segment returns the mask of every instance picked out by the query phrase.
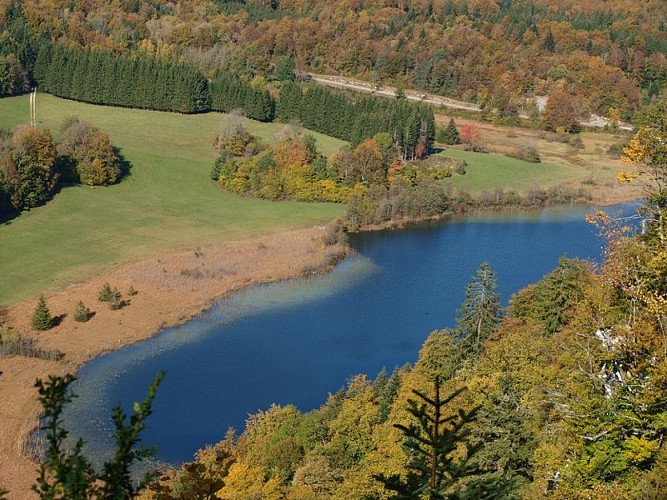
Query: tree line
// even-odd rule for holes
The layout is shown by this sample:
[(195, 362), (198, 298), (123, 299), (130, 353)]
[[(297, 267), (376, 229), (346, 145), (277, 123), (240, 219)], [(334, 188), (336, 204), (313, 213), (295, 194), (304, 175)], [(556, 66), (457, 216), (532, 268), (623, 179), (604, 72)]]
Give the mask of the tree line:
[(200, 72), (185, 64), (166, 62), (145, 58), (129, 58), (102, 51), (74, 51), (44, 43), (38, 53), (33, 70), (34, 79), (42, 90), (60, 97), (89, 103), (187, 113), (203, 112), (211, 110), (211, 98), (208, 87), (208, 82)]
[(411, 103), (404, 100), (389, 100), (372, 97), (356, 96), (354, 100), (350, 99), (344, 94), (335, 92), (323, 87), (301, 85), (284, 81), (276, 107), (276, 116), (283, 121), (297, 120), (307, 128), (348, 141), (353, 145), (357, 145), (367, 138), (383, 132), (389, 133), (393, 141), (399, 145), (404, 159), (414, 159), (424, 156), (429, 150), (435, 137), (435, 122), (432, 109), (428, 106)]

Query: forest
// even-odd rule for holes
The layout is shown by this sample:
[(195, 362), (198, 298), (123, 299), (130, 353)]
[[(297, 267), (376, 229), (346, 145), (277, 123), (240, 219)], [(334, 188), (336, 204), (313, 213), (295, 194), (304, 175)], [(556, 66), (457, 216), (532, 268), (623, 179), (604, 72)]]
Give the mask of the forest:
[(20, 92), (23, 72), (29, 72), (37, 53), (26, 35), (29, 29), (36, 41), (45, 39), (68, 50), (95, 50), (139, 58), (147, 56), (169, 64), (192, 64), (208, 78), (223, 69), (263, 87), (284, 78), (286, 70), (354, 76), (378, 83), (418, 89), (475, 102), (500, 117), (512, 118), (526, 106), (526, 99), (562, 91), (577, 113), (629, 118), (664, 87), (667, 80), (667, 6), (659, 0), (638, 3), (622, 0), (603, 2), (580, 2), (572, 0), (373, 0), (332, 4), (318, 0), (253, 0), (239, 1), (189, 0), (175, 3), (166, 0), (78, 1), (2, 0), (0, 8), (4, 13), (0, 70), (11, 78), (0, 78), (0, 92)]

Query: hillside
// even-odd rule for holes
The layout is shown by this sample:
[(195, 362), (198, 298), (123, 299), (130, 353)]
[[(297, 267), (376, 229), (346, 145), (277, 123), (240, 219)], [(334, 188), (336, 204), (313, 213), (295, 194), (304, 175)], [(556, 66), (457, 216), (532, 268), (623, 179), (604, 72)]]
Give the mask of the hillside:
[[(603, 116), (629, 118), (665, 86), (667, 70), (667, 5), (660, 0), (637, 3), (627, 0), (582, 3), (572, 0), (461, 0), (367, 1), (362, 3), (286, 0), (281, 2), (257, 0), (237, 1), (191, 0), (175, 3), (166, 0), (107, 2), (97, 0), (40, 2), (28, 0), (23, 2), (27, 27), (65, 47), (95, 49), (191, 63), (209, 75), (223, 67), (252, 79), (281, 80), (294, 68), (306, 72), (355, 76), (374, 82), (423, 90), (476, 103), (486, 110), (496, 109), (501, 117), (513, 117), (524, 107), (526, 97), (547, 96), (562, 90), (576, 114), (593, 112)], [(28, 65), (35, 56), (20, 27), (10, 28), (3, 52), (11, 52)], [(9, 9), (4, 17), (8, 23), (16, 16), (16, 9)], [(2, 0), (0, 9), (14, 2)]]

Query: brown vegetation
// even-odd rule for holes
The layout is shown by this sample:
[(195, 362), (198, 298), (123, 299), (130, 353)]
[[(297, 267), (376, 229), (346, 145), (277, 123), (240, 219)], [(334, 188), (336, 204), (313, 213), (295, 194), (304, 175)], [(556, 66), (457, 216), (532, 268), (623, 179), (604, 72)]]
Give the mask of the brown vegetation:
[[(64, 354), (62, 361), (56, 362), (15, 356), (0, 359), (0, 422), (0, 484), (10, 490), (10, 498), (29, 498), (36, 468), (24, 449), (26, 438), (36, 423), (36, 392), (33, 386), (36, 377), (44, 378), (49, 374), (71, 373), (96, 356), (149, 337), (167, 327), (179, 324), (207, 309), (215, 299), (246, 286), (280, 280), (327, 268), (344, 254), (346, 248), (320, 228), (313, 228), (281, 232), (217, 246), (194, 247), (157, 255), (142, 261), (121, 265), (85, 283), (69, 284), (58, 291), (46, 295), (51, 311), (57, 315), (66, 315), (58, 326), (44, 332), (31, 331), (30, 319), (34, 305), (34, 299), (7, 308), (1, 317), (4, 324), (27, 334), (45, 348), (56, 349)], [(124, 291), (133, 287), (138, 293), (126, 297), (129, 305), (118, 310), (112, 310), (96, 300), (99, 290), (106, 281)], [(71, 314), (80, 300), (94, 307), (95, 316), (85, 323), (76, 322)]]

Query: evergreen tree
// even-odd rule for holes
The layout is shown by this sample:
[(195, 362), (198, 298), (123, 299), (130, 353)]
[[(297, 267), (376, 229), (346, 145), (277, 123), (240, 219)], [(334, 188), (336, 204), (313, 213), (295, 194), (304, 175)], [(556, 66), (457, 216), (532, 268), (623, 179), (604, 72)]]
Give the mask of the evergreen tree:
[(507, 498), (513, 485), (501, 478), (472, 479), (484, 472), (472, 459), (480, 449), (482, 445), (470, 445), (470, 425), (476, 418), (478, 407), (467, 412), (459, 408), (457, 413), (445, 415), (446, 407), (466, 389), (461, 388), (442, 398), (440, 392), (440, 380), (435, 379), (435, 393), (433, 398), (413, 389), (418, 400), (408, 399), (408, 411), (416, 421), (406, 426), (402, 424), (394, 424), (405, 436), (404, 446), (410, 458), (407, 475), (404, 479), (397, 475), (386, 477), (382, 475), (376, 477), (389, 490), (396, 492), (392, 499), (405, 499), (427, 498), (430, 500), (472, 498), (480, 499)]
[(544, 50), (550, 53), (554, 52), (556, 48), (556, 45), (554, 37), (552, 32), (550, 28), (547, 33), (543, 42), (543, 46)]
[(96, 473), (89, 461), (82, 453), (83, 442), (80, 438), (71, 450), (65, 450), (65, 443), (68, 433), (63, 427), (62, 415), (64, 407), (72, 401), (73, 396), (69, 391), (69, 387), (75, 379), (71, 374), (63, 377), (49, 376), (48, 381), (37, 380), (36, 385), (39, 392), (39, 401), (43, 410), (40, 420), (40, 429), (44, 431), (47, 444), (44, 462), (40, 465), (38, 478), (33, 490), (45, 499), (87, 500), (91, 498), (120, 499), (135, 498), (138, 492), (155, 475), (146, 473), (138, 485), (132, 480), (130, 470), (133, 465), (151, 455), (153, 451), (143, 446), (139, 447), (140, 436), (145, 427), (145, 422), (152, 412), (152, 404), (159, 386), (164, 376), (164, 372), (159, 372), (155, 380), (149, 387), (148, 394), (142, 403), (134, 403), (134, 413), (128, 417), (118, 405), (113, 411), (113, 419), (115, 427), (113, 434), (116, 450), (112, 458), (103, 464), (103, 473)]
[(461, 144), (461, 138), (453, 118), (451, 118), (447, 126), (444, 128), (438, 130), (439, 134), (437, 140), (442, 143), (448, 145), (452, 145)]
[(74, 314), (73, 319), (78, 322), (85, 322), (89, 320), (92, 314), (89, 308), (84, 305), (83, 301), (79, 301), (76, 307)]
[(33, 313), (31, 322), (33, 329), (38, 330), (48, 330), (54, 326), (54, 320), (46, 303), (45, 297), (41, 295), (37, 303)]
[(98, 300), (102, 302), (110, 302), (114, 297), (113, 292), (109, 283), (105, 282), (102, 287), (98, 295)]
[(503, 313), (500, 303), (500, 299), (497, 289), (496, 275), (490, 266), (488, 262), (483, 262), (478, 269), (466, 288), (466, 297), (461, 307), (457, 312), (456, 325), (456, 331), (463, 348), (462, 352), (467, 355), (476, 355), (480, 352), (482, 344), (499, 325)]

